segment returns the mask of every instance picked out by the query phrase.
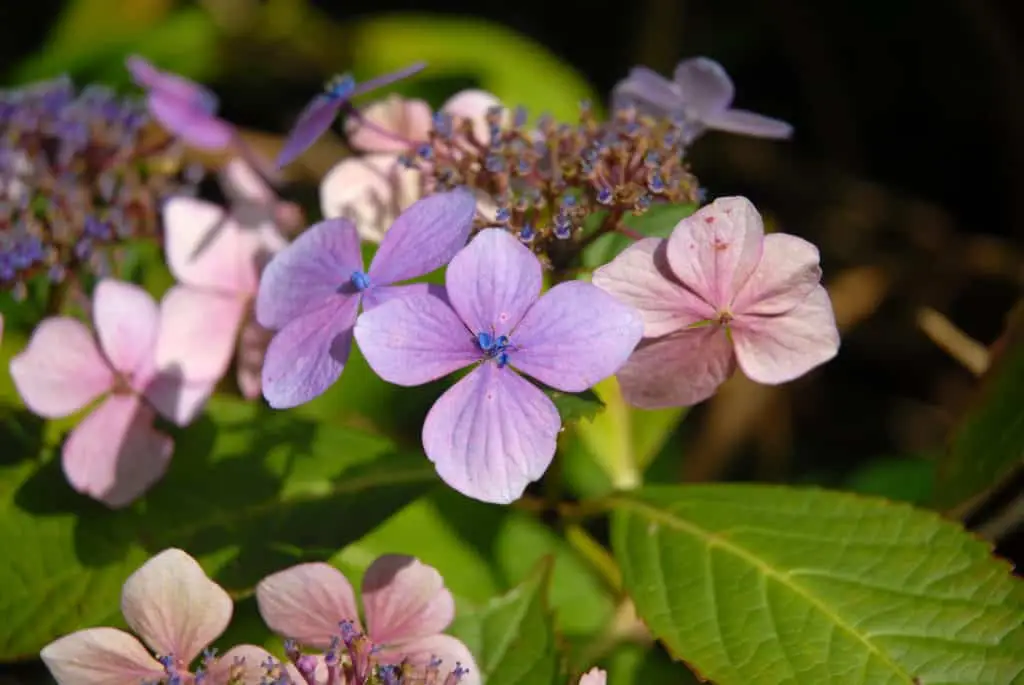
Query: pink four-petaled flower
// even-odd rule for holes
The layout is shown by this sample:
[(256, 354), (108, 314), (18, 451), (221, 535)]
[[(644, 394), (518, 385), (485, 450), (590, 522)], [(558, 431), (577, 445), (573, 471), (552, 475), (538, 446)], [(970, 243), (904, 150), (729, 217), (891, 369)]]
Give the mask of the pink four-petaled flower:
[(765, 235), (760, 215), (749, 201), (740, 197), (720, 198), (679, 223), (668, 239), (643, 238), (594, 273), (593, 283), (638, 308), (644, 316), (644, 340), (617, 375), (628, 402), (642, 408), (691, 405), (710, 397), (738, 365), (749, 378), (765, 385), (791, 381), (832, 358), (838, 351), (839, 337), (828, 293), (820, 282), (819, 251), (810, 243), (795, 236), (778, 233)]

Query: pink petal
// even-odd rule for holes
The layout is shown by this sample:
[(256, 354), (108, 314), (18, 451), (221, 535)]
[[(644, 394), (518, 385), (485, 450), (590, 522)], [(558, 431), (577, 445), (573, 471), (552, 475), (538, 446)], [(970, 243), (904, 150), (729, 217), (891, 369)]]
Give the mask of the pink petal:
[[(417, 142), (427, 142), (431, 124), (432, 113), (430, 107), (425, 101), (417, 99), (409, 99), (393, 94), (382, 100), (373, 103), (361, 111), (360, 117), (350, 117), (346, 123), (348, 141), (353, 148), (366, 152), (375, 152), (404, 153)], [(390, 136), (363, 124), (361, 120), (365, 121), (394, 135)]]
[(325, 563), (307, 563), (294, 566), (266, 577), (257, 584), (256, 595), (259, 611), (265, 623), (277, 634), (308, 646), (326, 648), (339, 632), (339, 623), (344, 620), (350, 621), (360, 630), (358, 611), (352, 587), (346, 578), (335, 568)]
[(374, 643), (384, 644), (430, 636), (441, 632), (450, 625), (455, 615), (454, 600), (437, 570), (412, 557), (400, 555), (385, 555), (376, 559), (366, 571), (362, 585), (362, 596), (369, 636)]
[(110, 279), (103, 279), (95, 288), (93, 298), (93, 319), (102, 350), (115, 369), (127, 374), (135, 374), (152, 368), (159, 326), (159, 308), (151, 296), (139, 286)]
[(512, 331), (539, 296), (542, 284), (541, 264), (533, 253), (507, 232), (501, 229), (484, 229), (468, 245), (453, 258), (446, 272), (446, 287), (452, 306), (473, 333), (488, 332), (496, 335), (507, 335)]
[(837, 354), (840, 340), (829, 296), (824, 287), (818, 286), (798, 305), (784, 314), (773, 316), (738, 316), (732, 323), (732, 335), (739, 365), (747, 376), (757, 382), (770, 385), (788, 382), (831, 359)]
[(669, 266), (682, 284), (703, 299), (717, 311), (725, 310), (756, 268), (761, 257), (764, 232), (760, 216), (749, 201), (740, 196), (717, 199), (681, 221), (668, 239), (666, 250)]
[[(268, 658), (274, 658), (266, 650), (258, 646), (245, 644), (233, 647), (223, 654), (217, 657), (217, 661), (209, 671), (204, 682), (213, 685), (261, 685), (269, 681), (265, 680), (267, 672), (263, 665)], [(303, 685), (303, 681), (296, 681), (295, 685)]]
[(595, 270), (592, 280), (594, 285), (607, 291), (621, 301), (632, 305), (640, 311), (644, 322), (644, 336), (649, 337), (659, 337), (703, 320), (715, 318), (717, 312), (705, 301), (683, 286), (676, 280), (667, 263), (665, 239), (645, 238), (633, 244), (617, 256), (609, 263)]
[(212, 393), (218, 379), (191, 381), (183, 378), (178, 370), (168, 369), (152, 377), (142, 392), (146, 399), (160, 415), (180, 426), (188, 426), (201, 410)]
[(793, 133), (793, 127), (787, 122), (752, 112), (735, 109), (728, 109), (706, 117), (703, 122), (708, 128), (727, 132), (773, 139), (789, 139)]
[(266, 328), (277, 330), (294, 320), (327, 307), (340, 307), (354, 295), (345, 289), (353, 272), (362, 271), (363, 267), (358, 235), (352, 222), (341, 219), (328, 219), (312, 226), (290, 245), (274, 257), (263, 271), (256, 303), (257, 321)]
[(698, 328), (683, 330), (665, 337), (643, 342), (617, 374), (624, 398), (631, 405), (644, 409), (651, 409), (678, 406), (688, 406), (701, 402), (714, 394), (718, 388), (734, 371), (735, 363), (732, 347), (724, 330), (715, 324)]
[(240, 158), (233, 158), (225, 166), (219, 176), (221, 188), (231, 204), (240, 203), (256, 203), (268, 205), (277, 201), (277, 195), (273, 190), (249, 163)]
[(165, 230), (165, 246), (168, 263), (175, 278), (187, 285), (214, 290), (233, 295), (250, 296), (256, 294), (259, 271), (270, 256), (258, 233), (242, 227), (219, 206), (195, 198), (177, 197), (166, 202), (163, 214)]
[(604, 670), (594, 667), (580, 677), (579, 685), (607, 685), (607, 674)]
[(762, 258), (756, 269), (736, 297), (732, 305), (732, 311), (737, 314), (769, 316), (784, 313), (801, 303), (820, 284), (821, 274), (818, 249), (807, 241), (795, 236), (777, 233), (765, 236)]
[(179, 285), (171, 288), (165, 295), (161, 303), (161, 328), (156, 351), (157, 365), (166, 372), (180, 372), (182, 378), (216, 380), (222, 378), (229, 366), (247, 304), (245, 300), (233, 295), (220, 294)]
[(91, 332), (79, 321), (64, 317), (53, 317), (44, 320), (37, 326), (26, 348), (10, 360), (10, 373), (19, 393), (30, 410), (44, 418), (60, 418), (74, 413), (111, 388), (114, 381), (114, 374), (101, 354)]
[[(440, 111), (445, 113), (471, 122), (476, 140), (481, 143), (486, 144), (490, 142), (490, 132), (486, 117), (488, 110), (494, 107), (501, 107), (501, 101), (491, 93), (482, 90), (468, 89), (456, 93), (443, 104)], [(504, 127), (511, 123), (511, 114), (504, 107), (499, 124)]]
[(234, 141), (235, 130), (232, 125), (192, 102), (188, 102), (157, 91), (152, 91), (146, 100), (150, 114), (170, 133), (175, 135), (188, 145), (202, 150), (211, 151), (223, 150)]
[(734, 97), (734, 86), (726, 71), (717, 61), (704, 57), (696, 57), (679, 62), (674, 71), (674, 80), (693, 118), (704, 121), (705, 116), (725, 109), (730, 105)]
[(93, 410), (69, 435), (62, 450), (62, 466), (68, 481), (75, 490), (103, 502), (112, 508), (123, 508), (142, 495), (164, 475), (173, 452), (173, 440), (153, 428), (154, 412), (134, 395), (111, 395)]
[(556, 286), (543, 295), (528, 311), (510, 337), (515, 350), (511, 354), (511, 364), (521, 371), (552, 387), (569, 392), (580, 392), (611, 376), (626, 362), (643, 335), (643, 321), (637, 309), (621, 302), (592, 284), (581, 281), (569, 281)]
[(440, 660), (438, 683), (448, 683), (447, 677), (456, 668), (460, 666), (468, 671), (457, 681), (458, 685), (479, 685), (483, 682), (480, 670), (468, 648), (456, 638), (442, 634), (437, 634), (419, 638), (383, 649), (379, 657), (382, 662), (398, 664), (405, 660), (423, 670), (436, 659)]
[(383, 238), (368, 270), (371, 284), (384, 285), (396, 283), (425, 275), (447, 264), (466, 245), (476, 212), (476, 203), (472, 194), (463, 190), (457, 190), (432, 195), (418, 200), (398, 216)]
[(40, 656), (58, 685), (136, 685), (140, 683), (160, 680), (165, 674), (164, 669), (135, 637), (123, 631), (107, 627), (99, 627), (74, 632), (50, 643), (41, 650)]
[(444, 393), (431, 408), (423, 427), (424, 450), (440, 476), (449, 486), (470, 497), (487, 502), (507, 504), (519, 498), (529, 483), (540, 478), (552, 461), (561, 424), (559, 415), (551, 400), (537, 388), (508, 368), (500, 369), (493, 363), (487, 361)]
[(206, 647), (219, 637), (229, 625), (233, 611), (233, 603), (227, 592), (209, 578), (198, 563), (184, 551), (174, 548), (169, 548), (152, 557), (129, 577), (122, 588), (121, 609), (125, 619), (134, 632), (159, 655), (171, 655), (186, 666)]
[(237, 383), (244, 398), (252, 400), (260, 397), (262, 390), (261, 374), (267, 348), (274, 334), (261, 326), (254, 319), (249, 318), (243, 325), (239, 341), (236, 360), (237, 374)]
[(358, 313), (359, 297), (352, 297), (335, 304), (330, 304), (317, 311), (309, 313), (289, 323), (274, 336), (267, 349), (262, 372), (263, 394), (270, 406), (279, 409), (295, 407), (309, 401), (325, 392), (340, 376), (351, 350), (352, 331)]
[(354, 334), (359, 347), (371, 368), (384, 380), (401, 386), (416, 386), (444, 376), (481, 359), (481, 351), (476, 347), (474, 334), (469, 331), (448, 304), (439, 298), (426, 294), (398, 297), (363, 313), (357, 320)]
[(348, 158), (333, 167), (323, 179), (320, 186), (321, 210), (326, 218), (342, 217), (352, 221), (363, 239), (373, 242), (379, 242), (400, 213), (420, 197), (421, 176), (418, 170), (407, 168), (398, 162), (398, 155), (381, 153)]

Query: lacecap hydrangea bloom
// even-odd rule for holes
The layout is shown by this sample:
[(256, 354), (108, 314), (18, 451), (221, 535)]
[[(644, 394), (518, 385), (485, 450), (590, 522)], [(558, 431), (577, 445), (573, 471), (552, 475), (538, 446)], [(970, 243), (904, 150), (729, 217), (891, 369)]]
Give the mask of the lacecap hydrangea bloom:
[(644, 340), (617, 375), (626, 401), (643, 408), (690, 405), (710, 397), (739, 365), (746, 376), (765, 385), (791, 381), (837, 355), (839, 335), (828, 293), (821, 284), (818, 249), (797, 236), (779, 233), (765, 235), (761, 216), (745, 197), (720, 198), (679, 223), (668, 239), (646, 238), (634, 244), (593, 274), (594, 284), (639, 309), (644, 319)]
[(475, 201), (467, 192), (457, 191), (430, 196), (415, 203), (399, 216), (385, 236), (368, 269), (364, 269), (357, 230), (349, 220), (329, 219), (313, 226), (271, 260), (264, 271), (256, 303), (256, 313), (259, 324), (277, 332), (268, 347), (262, 373), (263, 395), (273, 408), (297, 407), (321, 394), (340, 377), (351, 349), (352, 331), (361, 306), (368, 311), (391, 298), (430, 289), (426, 284), (395, 285), (431, 272), (445, 265), (466, 242), (475, 212)]
[(516, 372), (528, 375), (557, 390), (580, 393), (616, 372), (629, 356), (644, 333), (640, 313), (587, 282), (573, 281), (558, 284), (542, 295), (542, 264), (532, 252), (504, 230), (486, 229), (453, 258), (446, 271), (446, 299), (428, 293), (404, 295), (363, 314), (356, 323), (355, 336), (370, 367), (386, 381), (410, 387), (442, 377), (466, 366), (475, 368), (441, 396), (429, 412), (423, 427), (423, 448), (444, 481), (465, 495), (489, 502), (507, 503), (519, 498), (527, 485), (544, 474), (554, 455), (562, 420), (550, 397)]

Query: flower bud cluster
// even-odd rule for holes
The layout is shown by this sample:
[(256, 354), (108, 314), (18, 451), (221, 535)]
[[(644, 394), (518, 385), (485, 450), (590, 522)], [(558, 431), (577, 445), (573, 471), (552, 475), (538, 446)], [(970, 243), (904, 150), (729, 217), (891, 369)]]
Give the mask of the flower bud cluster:
[(24, 292), (26, 280), (43, 273), (54, 283), (83, 268), (101, 276), (108, 271), (109, 248), (133, 237), (154, 237), (158, 229), (158, 208), (165, 197), (193, 192), (204, 170), (183, 164), (183, 146), (150, 123), (143, 103), (124, 99), (105, 87), (89, 86), (78, 92), (68, 78), (63, 78), (0, 92), (0, 289)]

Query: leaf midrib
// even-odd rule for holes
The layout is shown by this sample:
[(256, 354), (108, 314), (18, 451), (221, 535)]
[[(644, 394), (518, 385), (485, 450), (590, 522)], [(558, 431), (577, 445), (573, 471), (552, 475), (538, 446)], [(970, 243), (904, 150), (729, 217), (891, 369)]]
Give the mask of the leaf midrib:
[(610, 504), (619, 509), (632, 510), (647, 517), (653, 521), (665, 524), (681, 532), (706, 541), (709, 546), (715, 545), (741, 559), (782, 585), (789, 588), (805, 599), (838, 627), (852, 636), (891, 669), (895, 675), (904, 678), (908, 685), (914, 685), (913, 676), (894, 661), (883, 651), (832, 610), (816, 596), (800, 584), (793, 581), (790, 576), (766, 563), (753, 553), (724, 536), (705, 529), (694, 523), (641, 501), (620, 497), (610, 499)]

